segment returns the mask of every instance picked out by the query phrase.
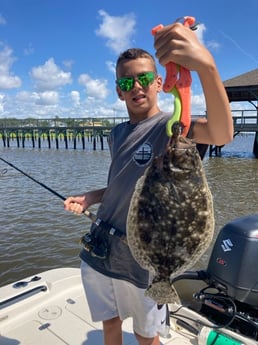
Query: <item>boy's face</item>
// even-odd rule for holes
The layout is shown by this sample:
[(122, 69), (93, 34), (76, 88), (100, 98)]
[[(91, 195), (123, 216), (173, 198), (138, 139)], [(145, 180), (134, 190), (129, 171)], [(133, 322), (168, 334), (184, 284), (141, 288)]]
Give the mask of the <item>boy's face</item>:
[(122, 91), (120, 87), (117, 85), (116, 89), (119, 98), (125, 101), (131, 121), (132, 122), (137, 122), (147, 117), (149, 117), (157, 113), (159, 110), (157, 103), (157, 93), (161, 91), (162, 87), (162, 77), (155, 75), (154, 81), (145, 87), (137, 80), (137, 76), (145, 72), (155, 72), (153, 64), (151, 60), (147, 58), (138, 58), (136, 59), (128, 60), (120, 65), (117, 70), (117, 79), (124, 77), (134, 77), (135, 79), (134, 84), (131, 90), (127, 91)]

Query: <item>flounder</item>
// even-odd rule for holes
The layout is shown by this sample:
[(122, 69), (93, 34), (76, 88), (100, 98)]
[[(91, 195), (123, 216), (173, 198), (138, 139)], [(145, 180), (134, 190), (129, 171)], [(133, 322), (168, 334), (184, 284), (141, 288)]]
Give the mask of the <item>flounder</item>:
[(159, 304), (174, 303), (178, 298), (176, 291), (171, 284), (173, 278), (191, 268), (208, 248), (212, 240), (214, 231), (214, 216), (212, 196), (205, 175), (201, 159), (195, 144), (192, 140), (180, 136), (180, 125), (176, 122), (173, 129), (173, 135), (170, 139), (165, 154), (155, 158), (142, 177), (137, 181), (134, 193), (131, 200), (127, 221), (127, 241), (133, 256), (142, 267), (149, 270), (153, 279), (146, 291), (146, 295), (150, 297)]

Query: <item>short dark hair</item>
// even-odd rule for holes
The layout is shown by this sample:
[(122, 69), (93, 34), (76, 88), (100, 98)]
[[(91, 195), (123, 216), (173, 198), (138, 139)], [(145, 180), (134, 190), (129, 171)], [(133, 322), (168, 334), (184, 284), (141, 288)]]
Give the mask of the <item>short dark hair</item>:
[(121, 53), (118, 58), (116, 64), (116, 71), (121, 64), (129, 60), (131, 60), (139, 58), (146, 58), (151, 60), (153, 64), (153, 66), (155, 73), (157, 73), (157, 69), (155, 60), (153, 56), (148, 52), (140, 48), (130, 48)]

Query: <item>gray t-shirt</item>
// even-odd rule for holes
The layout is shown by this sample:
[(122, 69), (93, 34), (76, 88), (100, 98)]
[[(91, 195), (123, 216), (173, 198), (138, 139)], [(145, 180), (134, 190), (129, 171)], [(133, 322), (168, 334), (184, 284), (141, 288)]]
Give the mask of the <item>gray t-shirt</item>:
[[(166, 133), (166, 124), (172, 113), (161, 112), (136, 124), (122, 123), (114, 127), (110, 135), (110, 149), (112, 161), (109, 172), (108, 181), (108, 185), (97, 214), (100, 218), (126, 234), (126, 221), (131, 198), (137, 181), (144, 173), (145, 169), (149, 166), (153, 158), (163, 153), (168, 142), (168, 137)], [(80, 257), (92, 267), (103, 274), (111, 277), (128, 281), (134, 284), (140, 288), (147, 288), (149, 280), (149, 274), (147, 270), (142, 269), (132, 256), (129, 247), (119, 237), (107, 235), (107, 239), (109, 247), (109, 254), (106, 260), (100, 259), (92, 256), (84, 249), (80, 252)], [(92, 232), (95, 226), (93, 224)]]

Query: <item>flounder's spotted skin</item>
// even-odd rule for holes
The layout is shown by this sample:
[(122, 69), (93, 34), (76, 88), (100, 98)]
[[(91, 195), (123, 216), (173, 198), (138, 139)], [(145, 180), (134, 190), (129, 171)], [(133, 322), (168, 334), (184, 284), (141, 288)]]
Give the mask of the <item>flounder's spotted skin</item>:
[(207, 183), (200, 157), (194, 142), (179, 135), (174, 135), (171, 140), (166, 153), (162, 156), (155, 158), (145, 173), (138, 181), (130, 205), (127, 221), (127, 238), (130, 249), (134, 257), (142, 267), (150, 271), (154, 276), (151, 284), (146, 291), (146, 295), (152, 298), (159, 304), (172, 303), (177, 298), (175, 290), (169, 282), (176, 276), (191, 268), (210, 245), (214, 231), (214, 218), (212, 196)]

